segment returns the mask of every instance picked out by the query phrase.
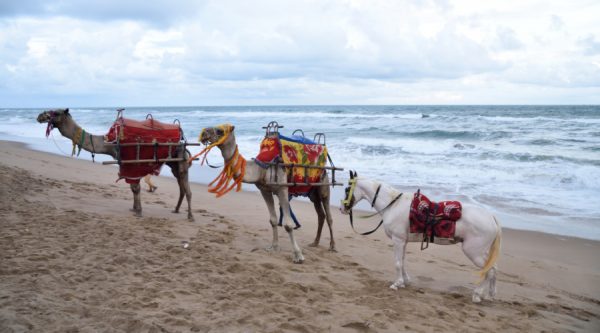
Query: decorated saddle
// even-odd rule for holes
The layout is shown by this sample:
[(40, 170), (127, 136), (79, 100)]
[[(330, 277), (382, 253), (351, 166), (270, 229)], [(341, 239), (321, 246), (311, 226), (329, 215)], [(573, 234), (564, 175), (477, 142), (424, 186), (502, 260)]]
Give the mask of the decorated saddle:
[[(129, 143), (179, 143), (182, 138), (182, 133), (179, 124), (168, 124), (157, 121), (152, 118), (142, 121), (138, 121), (124, 118), (120, 116), (115, 121), (105, 136), (105, 141), (109, 142), (122, 144)], [(158, 160), (172, 157), (176, 157), (176, 149), (165, 146), (153, 145), (139, 146), (139, 148), (134, 145), (130, 146), (123, 146), (119, 145), (118, 148), (117, 158), (119, 162), (119, 179), (124, 178), (127, 183), (139, 183), (140, 179), (149, 174), (158, 175), (164, 162), (158, 162)], [(122, 161), (135, 160), (147, 160), (153, 158), (154, 162), (126, 163), (121, 163)]]
[[(295, 135), (287, 137), (275, 132), (265, 137), (260, 145), (260, 151), (254, 160), (263, 167), (268, 167), (268, 163), (277, 162), (281, 162), (285, 164), (298, 164), (310, 166), (325, 166), (328, 152), (326, 146), (304, 137)], [(288, 187), (289, 194), (295, 196), (308, 194), (312, 186), (305, 183), (319, 183), (325, 169), (312, 168), (308, 168), (297, 166), (296, 167), (287, 167), (288, 183), (298, 183), (299, 185)]]
[(419, 189), (415, 194), (411, 203), (409, 216), (410, 224), (409, 228), (411, 236), (421, 234), (423, 241), (445, 244), (454, 242), (455, 229), (457, 220), (461, 218), (462, 214), (462, 206), (460, 202), (456, 201), (449, 201), (433, 202), (428, 199), (425, 195), (421, 194)]

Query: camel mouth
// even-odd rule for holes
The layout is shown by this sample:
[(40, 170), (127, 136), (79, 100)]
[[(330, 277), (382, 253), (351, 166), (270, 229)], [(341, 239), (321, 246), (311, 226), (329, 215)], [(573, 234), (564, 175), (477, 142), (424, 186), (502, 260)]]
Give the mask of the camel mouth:
[(40, 123), (46, 123), (48, 122), (50, 118), (47, 113), (48, 112), (43, 112), (38, 115), (37, 120)]

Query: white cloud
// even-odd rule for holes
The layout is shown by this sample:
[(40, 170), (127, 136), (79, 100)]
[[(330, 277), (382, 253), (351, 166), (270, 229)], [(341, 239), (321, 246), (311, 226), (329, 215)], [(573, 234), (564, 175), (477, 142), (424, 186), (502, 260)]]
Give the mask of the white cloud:
[(519, 103), (600, 103), (599, 3), (585, 0), (567, 3), (486, 1), (363, 1), (359, 0), (301, 1), (153, 1), (62, 1), (54, 3), (30, 1), (0, 3), (0, 106), (95, 105), (272, 104)]

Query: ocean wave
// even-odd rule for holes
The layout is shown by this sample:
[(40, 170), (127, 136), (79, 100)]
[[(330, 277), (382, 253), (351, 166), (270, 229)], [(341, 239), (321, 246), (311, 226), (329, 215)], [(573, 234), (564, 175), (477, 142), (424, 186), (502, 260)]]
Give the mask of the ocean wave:
[[(261, 119), (269, 117), (273, 119), (284, 118), (301, 118), (310, 121), (311, 119), (332, 118), (367, 119), (417, 119), (428, 118), (431, 116), (427, 116), (422, 113), (381, 114), (367, 113), (339, 112), (333, 111), (321, 112), (317, 111), (301, 112), (277, 111), (216, 111), (195, 110), (183, 113), (184, 117), (206, 117), (229, 118), (252, 118)], [(177, 113), (178, 115), (182, 115), (182, 113)]]

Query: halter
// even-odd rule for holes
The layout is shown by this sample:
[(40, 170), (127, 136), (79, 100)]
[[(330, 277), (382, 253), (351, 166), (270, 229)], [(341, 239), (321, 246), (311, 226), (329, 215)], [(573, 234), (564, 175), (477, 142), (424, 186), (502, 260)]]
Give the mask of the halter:
[(50, 119), (48, 120), (48, 124), (46, 130), (46, 136), (48, 139), (48, 137), (53, 129), (54, 127), (53, 121), (54, 121), (55, 116), (55, 112), (53, 111), (47, 111), (48, 115), (49, 113)]
[[(353, 174), (351, 170), (351, 177), (349, 181), (349, 187), (346, 188), (346, 192), (347, 194), (345, 199), (341, 201), (341, 203), (345, 209), (349, 210), (349, 217), (351, 226), (354, 232), (359, 233), (354, 229), (353, 222), (353, 217), (352, 206), (354, 199), (354, 192), (356, 185), (357, 180), (356, 173)], [(364, 216), (360, 216), (360, 218), (368, 218), (376, 215), (381, 214), (395, 203), (399, 199), (400, 199), (403, 193), (401, 193), (393, 199), (390, 203), (381, 210), (372, 214)], [(382, 185), (379, 184), (371, 204), (373, 209), (376, 201)], [(382, 219), (379, 223), (373, 230), (359, 234), (364, 235), (368, 235), (374, 232), (383, 224), (384, 220)]]
[[(237, 144), (235, 150), (230, 158), (226, 159), (224, 167), (222, 171), (209, 185), (209, 192), (215, 193), (217, 197), (220, 197), (232, 190), (236, 187), (236, 191), (240, 191), (242, 187), (242, 183), (245, 173), (246, 161), (238, 150)], [(229, 124), (218, 125), (217, 128), (223, 131), (223, 136), (219, 139), (211, 144), (206, 146), (202, 151), (189, 159), (188, 162), (191, 163), (196, 158), (201, 155), (204, 155), (200, 165), (207, 161), (207, 156), (211, 149), (224, 143), (233, 131), (234, 127)], [(204, 128), (199, 137), (199, 141), (201, 141), (206, 128)], [(237, 178), (234, 174), (238, 173)], [(229, 184), (231, 180), (233, 183)]]

